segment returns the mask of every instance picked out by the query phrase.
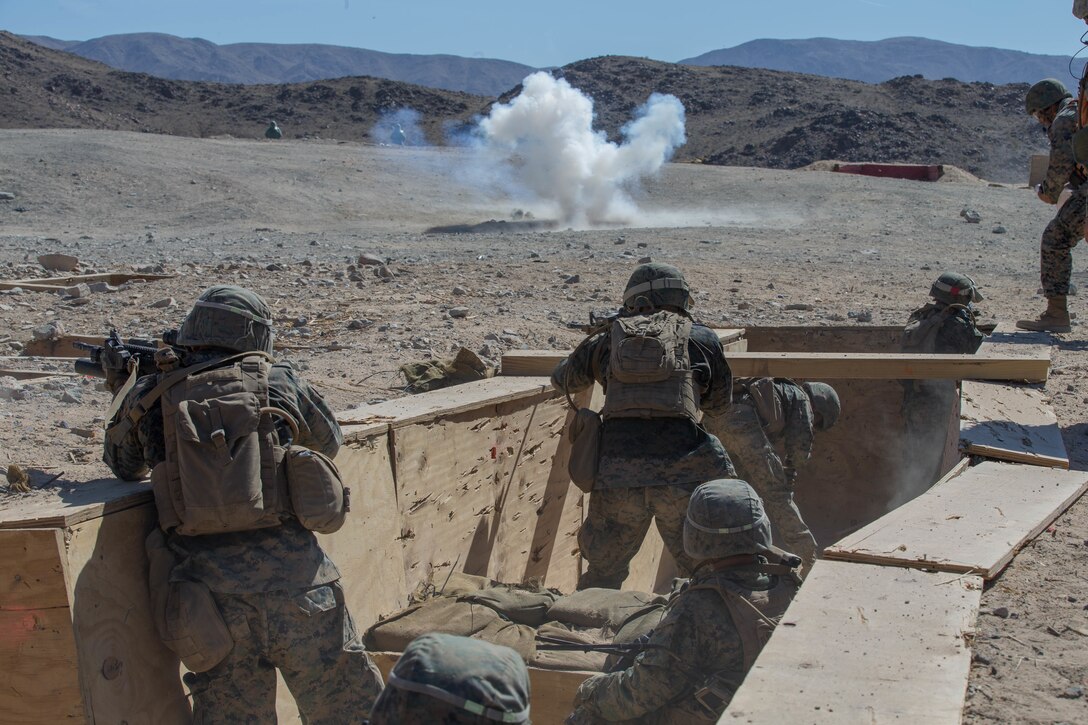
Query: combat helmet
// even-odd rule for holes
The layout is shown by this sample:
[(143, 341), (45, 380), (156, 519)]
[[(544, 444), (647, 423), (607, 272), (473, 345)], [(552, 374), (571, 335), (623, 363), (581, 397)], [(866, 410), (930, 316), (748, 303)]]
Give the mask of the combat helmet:
[(835, 389), (826, 383), (818, 382), (804, 382), (802, 386), (810, 400), (813, 411), (818, 417), (816, 425), (820, 430), (826, 430), (832, 427), (838, 420), (841, 410), (840, 399)]
[(772, 551), (771, 527), (761, 499), (748, 483), (738, 479), (717, 479), (701, 485), (691, 494), (684, 523), (683, 536), (684, 552), (696, 560), (718, 559), (744, 554), (752, 554)]
[(1030, 87), (1025, 98), (1026, 112), (1030, 115), (1048, 108), (1066, 98), (1072, 97), (1072, 95), (1063, 83), (1056, 79), (1048, 78), (1037, 82)]
[(261, 296), (247, 289), (232, 285), (216, 285), (201, 294), (179, 328), (177, 340), (178, 345), (191, 347), (202, 346), (220, 348), (236, 352), (262, 351), (271, 354), (273, 340), (271, 310)]
[(984, 299), (976, 284), (968, 275), (952, 272), (943, 272), (931, 286), (930, 296), (937, 301), (946, 304), (957, 304), (966, 305), (973, 302), (979, 302)]
[(631, 275), (624, 292), (623, 301), (626, 308), (632, 311), (641, 307), (652, 307), (673, 306), (684, 310), (689, 309), (694, 305), (687, 282), (679, 269), (671, 265), (660, 263), (649, 263), (638, 266)]
[(529, 723), (530, 687), (528, 670), (521, 656), (511, 648), (472, 638), (438, 633), (427, 633), (416, 638), (406, 648), (389, 675), (387, 685), (374, 705), (369, 722), (373, 725), (398, 725), (402, 723), (428, 723), (447, 722), (470, 723)]

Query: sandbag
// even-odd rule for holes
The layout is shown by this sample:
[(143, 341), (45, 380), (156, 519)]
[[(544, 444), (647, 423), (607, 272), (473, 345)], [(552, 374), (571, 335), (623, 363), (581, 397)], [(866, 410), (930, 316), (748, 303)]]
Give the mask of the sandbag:
[(588, 588), (559, 598), (548, 611), (548, 619), (582, 627), (611, 627), (615, 632), (633, 614), (652, 605), (664, 604), (667, 600), (661, 596), (646, 593), (599, 588)]
[(367, 648), (374, 651), (402, 651), (416, 637), (425, 633), (434, 632), (473, 637), (510, 647), (526, 658), (531, 656), (535, 648), (535, 631), (530, 627), (505, 620), (490, 607), (449, 597), (440, 597), (407, 608), (374, 625), (367, 631), (365, 641)]
[(492, 580), (485, 576), (473, 575), (455, 571), (450, 574), (446, 579), (436, 583), (435, 596), (458, 596), (478, 591), (492, 586)]
[[(530, 666), (554, 670), (581, 671), (604, 671), (607, 654), (602, 652), (590, 652), (575, 650), (545, 650), (537, 649), (532, 657), (526, 661)], [(538, 639), (544, 637), (579, 644), (606, 644), (611, 642), (611, 629), (576, 629), (558, 622), (546, 622), (537, 631)]]
[(537, 627), (543, 624), (548, 618), (548, 610), (559, 596), (549, 591), (532, 591), (509, 586), (499, 585), (461, 596), (459, 600), (482, 604), (490, 607), (512, 622)]

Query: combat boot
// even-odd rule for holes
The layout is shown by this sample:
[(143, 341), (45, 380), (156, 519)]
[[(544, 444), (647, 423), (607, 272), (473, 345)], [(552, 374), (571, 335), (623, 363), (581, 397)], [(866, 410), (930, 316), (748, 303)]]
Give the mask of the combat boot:
[(1047, 298), (1047, 309), (1035, 320), (1018, 320), (1015, 327), (1023, 330), (1059, 333), (1071, 331), (1070, 315), (1067, 308), (1067, 297), (1063, 295)]

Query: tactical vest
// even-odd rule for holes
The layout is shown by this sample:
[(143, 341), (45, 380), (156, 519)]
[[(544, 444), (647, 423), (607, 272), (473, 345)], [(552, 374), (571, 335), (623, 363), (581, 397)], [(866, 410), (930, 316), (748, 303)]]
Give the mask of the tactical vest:
[(699, 411), (688, 349), (692, 323), (686, 316), (667, 311), (660, 311), (651, 314), (616, 318), (611, 324), (610, 353), (605, 402), (601, 412), (604, 419), (619, 417), (638, 418), (687, 417), (694, 421), (698, 420)]
[(288, 508), (286, 479), (281, 470), (286, 449), (278, 444), (268, 393), (269, 361), (260, 355), (248, 355), (232, 364), (185, 375), (161, 393), (166, 459), (155, 466), (151, 478), (162, 528), (174, 527), (183, 535), (198, 535), (249, 530), (279, 525)]
[(940, 308), (934, 305), (930, 305), (916, 313), (918, 317), (908, 322), (903, 331), (901, 341), (901, 350), (905, 353), (932, 353), (936, 348), (937, 337), (947, 318), (958, 311), (963, 310), (970, 316), (970, 311), (968, 307), (958, 304), (950, 304)]
[(717, 592), (728, 609), (742, 643), (745, 674), (751, 669), (758, 655), (778, 624), (797, 591), (797, 584), (786, 577), (778, 577), (777, 585), (767, 590), (748, 590), (728, 581), (719, 578), (692, 586), (687, 591), (709, 589)]

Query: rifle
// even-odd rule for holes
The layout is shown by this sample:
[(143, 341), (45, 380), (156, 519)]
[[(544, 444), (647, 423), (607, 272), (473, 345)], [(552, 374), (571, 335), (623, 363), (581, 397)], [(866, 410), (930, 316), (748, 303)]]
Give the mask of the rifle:
[(615, 644), (574, 642), (562, 639), (537, 635), (537, 650), (546, 651), (566, 651), (599, 652), (612, 655), (607, 671), (612, 672), (623, 670), (631, 666), (638, 654), (651, 647), (664, 648), (660, 645), (649, 645), (651, 631), (627, 643)]
[[(157, 340), (149, 338), (131, 338), (123, 341), (116, 330), (111, 330), (109, 335), (101, 345), (79, 342), (73, 342), (75, 347), (89, 352), (88, 357), (77, 359), (74, 364), (75, 372), (109, 380), (127, 376), (133, 364), (139, 376), (158, 373), (159, 369), (156, 364), (155, 356), (160, 347)], [(178, 330), (168, 330), (163, 333), (162, 342), (169, 347), (176, 345)]]
[(597, 333), (609, 328), (612, 322), (620, 316), (621, 310), (603, 312), (591, 310), (589, 316), (589, 323), (584, 323), (576, 321), (572, 321), (567, 324), (568, 329), (569, 328), (582, 330), (586, 335), (591, 337)]

